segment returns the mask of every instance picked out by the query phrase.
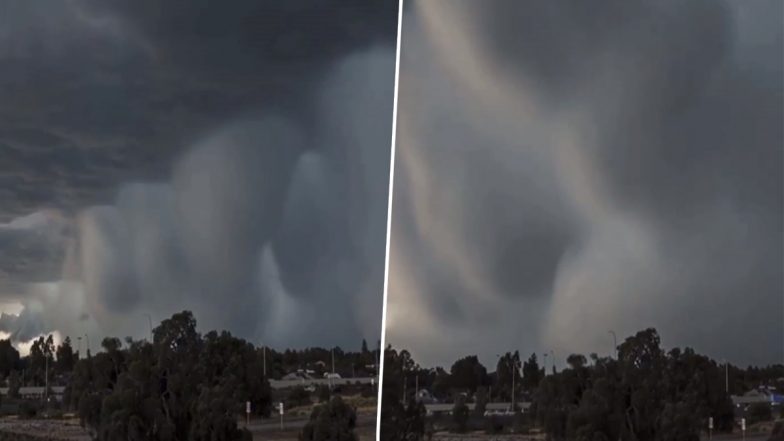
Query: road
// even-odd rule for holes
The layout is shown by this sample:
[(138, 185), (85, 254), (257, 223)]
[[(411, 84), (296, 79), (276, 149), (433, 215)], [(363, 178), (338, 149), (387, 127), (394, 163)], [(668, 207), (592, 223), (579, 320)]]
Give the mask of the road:
[[(279, 419), (275, 418), (252, 420), (248, 426), (244, 421), (240, 422), (240, 427), (247, 427), (251, 432), (255, 440), (296, 440), (302, 428), (307, 422), (308, 418), (298, 417), (284, 417), (282, 431)], [(370, 440), (375, 436), (376, 420), (376, 415), (369, 413), (360, 413), (357, 417), (357, 432), (362, 440)]]
[[(744, 439), (743, 434), (734, 434), (730, 435), (721, 435), (713, 436), (712, 441), (767, 441), (770, 435), (764, 434), (753, 434), (755, 435), (747, 434)], [(702, 440), (708, 441), (708, 436), (703, 436)]]
[(272, 389), (279, 389), (288, 388), (297, 386), (320, 385), (331, 385), (336, 386), (358, 384), (364, 385), (369, 384), (378, 384), (376, 378), (372, 377), (356, 377), (352, 378), (337, 378), (333, 379), (319, 378), (310, 378), (308, 379), (302, 378), (290, 380), (277, 380), (271, 379), (269, 382)]

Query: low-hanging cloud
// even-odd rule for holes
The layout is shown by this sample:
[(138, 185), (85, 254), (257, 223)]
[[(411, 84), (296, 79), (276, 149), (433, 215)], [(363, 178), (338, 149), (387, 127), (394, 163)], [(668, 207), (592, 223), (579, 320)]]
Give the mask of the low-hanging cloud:
[[(3, 300), (22, 304), (21, 312), (0, 317), (0, 329), (20, 342), (53, 330), (64, 336), (145, 336), (149, 332), (146, 314), (155, 322), (181, 309), (193, 309), (202, 329), (227, 329), (243, 337), (276, 345), (347, 345), (379, 335), (383, 281), (384, 237), (394, 74), (394, 7), (341, 2), (321, 12), (350, 19), (346, 24), (295, 6), (265, 6), (249, 2), (194, 17), (192, 5), (149, 9), (140, 4), (130, 8), (88, 2), (58, 6), (59, 25), (37, 37), (47, 49), (43, 56), (21, 41), (0, 32), (0, 62), (13, 68), (0, 75), (0, 82), (14, 82), (24, 70), (59, 77), (62, 88), (36, 89), (34, 82), (20, 83), (11, 90), (21, 109), (0, 131), (0, 158), (0, 173), (2, 209), (0, 231)], [(18, 15), (31, 23), (19, 33), (45, 26), (43, 12), (31, 4)], [(52, 61), (73, 53), (84, 79)], [(73, 112), (63, 113), (55, 96), (72, 99)], [(176, 22), (178, 32), (163, 31), (158, 22)], [(95, 46), (96, 55), (75, 50), (84, 42)], [(264, 17), (265, 22), (252, 27), (248, 17)], [(31, 212), (47, 222), (23, 221)]]
[(782, 289), (782, 60), (781, 5), (774, 2), (747, 4), (712, 2), (615, 2), (587, 6), (580, 2), (499, 2), (491, 4), (416, 2), (404, 17), (398, 145), (390, 274), (388, 336), (390, 343), (411, 349), (424, 363), (447, 362), (466, 352), (478, 352), (492, 365), (492, 354), (512, 348), (525, 352), (554, 353), (562, 360), (570, 352), (609, 352), (613, 344), (608, 329), (625, 336), (649, 325), (658, 328), (666, 345), (683, 345), (740, 363), (770, 363), (784, 358), (781, 329)]

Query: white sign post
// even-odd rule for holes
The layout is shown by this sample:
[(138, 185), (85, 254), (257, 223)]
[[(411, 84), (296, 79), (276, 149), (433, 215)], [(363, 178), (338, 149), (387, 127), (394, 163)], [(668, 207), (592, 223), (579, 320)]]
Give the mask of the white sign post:
[(709, 440), (712, 439), (712, 431), (714, 426), (713, 423), (713, 417), (709, 417), (708, 423), (709, 435)]
[(250, 425), (249, 424), (249, 418), (251, 411), (251, 403), (250, 401), (246, 401), (246, 426)]
[(280, 420), (280, 430), (283, 430), (283, 420), (284, 410), (284, 406), (283, 402), (279, 402), (279, 407), (278, 405), (279, 410)]
[(745, 439), (746, 423), (745, 418), (741, 418), (741, 422), (742, 438), (745, 441)]

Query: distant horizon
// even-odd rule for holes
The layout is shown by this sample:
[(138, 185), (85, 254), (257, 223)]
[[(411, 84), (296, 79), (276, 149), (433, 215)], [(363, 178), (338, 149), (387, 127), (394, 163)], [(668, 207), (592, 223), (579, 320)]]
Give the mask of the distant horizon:
[[(409, 348), (397, 346), (388, 341), (388, 346), (397, 351), (406, 350), (411, 354), (411, 358), (424, 369), (444, 368), (447, 372), (454, 362), (468, 356), (477, 356), (480, 363), (488, 369), (488, 373), (494, 372), (499, 358), (508, 352), (513, 354), (517, 350), (520, 356), (521, 362), (526, 361), (532, 354), (536, 354), (539, 365), (543, 367), (544, 354), (547, 353), (548, 373), (550, 373), (552, 356), (548, 351), (528, 351), (517, 349), (507, 349), (489, 356), (489, 353), (466, 351), (462, 354), (456, 355), (449, 361), (424, 364), (419, 361), (428, 357), (418, 357), (417, 353)], [(706, 356), (722, 365), (725, 359), (715, 357), (693, 346), (687, 345), (668, 345), (665, 338), (662, 338), (661, 349), (666, 353), (673, 349), (678, 348), (682, 350), (689, 348), (693, 350), (698, 354)], [(784, 366), (784, 360), (772, 360), (767, 363), (757, 364), (740, 362), (729, 360), (730, 365), (738, 368), (780, 366)], [(555, 358), (561, 362), (557, 365), (558, 370), (568, 366), (566, 359), (569, 355), (576, 354), (583, 355), (590, 361), (590, 352), (562, 354), (555, 353)], [(601, 358), (614, 358), (615, 353), (611, 351), (604, 353), (594, 352)], [(618, 334), (618, 345), (622, 344), (624, 339), (633, 335), (622, 337)], [(610, 348), (612, 345), (612, 337), (610, 337)], [(662, 331), (656, 329), (660, 336)]]

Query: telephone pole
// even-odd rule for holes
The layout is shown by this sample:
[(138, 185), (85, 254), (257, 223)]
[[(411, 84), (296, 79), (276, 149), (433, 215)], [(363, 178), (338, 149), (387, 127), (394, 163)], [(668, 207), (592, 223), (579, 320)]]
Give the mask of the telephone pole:
[(49, 391), (48, 382), (48, 358), (49, 360), (48, 347), (45, 353), (45, 390), (44, 392), (45, 402), (48, 403), (48, 389)]
[(615, 333), (612, 329), (608, 332), (613, 336), (614, 346), (614, 350), (616, 358), (616, 361), (618, 358), (618, 351), (617, 338)]
[(267, 378), (267, 374), (266, 357), (266, 346), (262, 341), (263, 361), (263, 375), (265, 379)]
[(153, 330), (151, 316), (150, 314), (144, 313), (146, 314), (142, 314), (147, 318), (150, 332), (150, 337), (151, 339), (150, 341), (152, 344), (153, 340)]
[(725, 392), (728, 396), (729, 394), (729, 389), (728, 370), (728, 362), (725, 358)]

